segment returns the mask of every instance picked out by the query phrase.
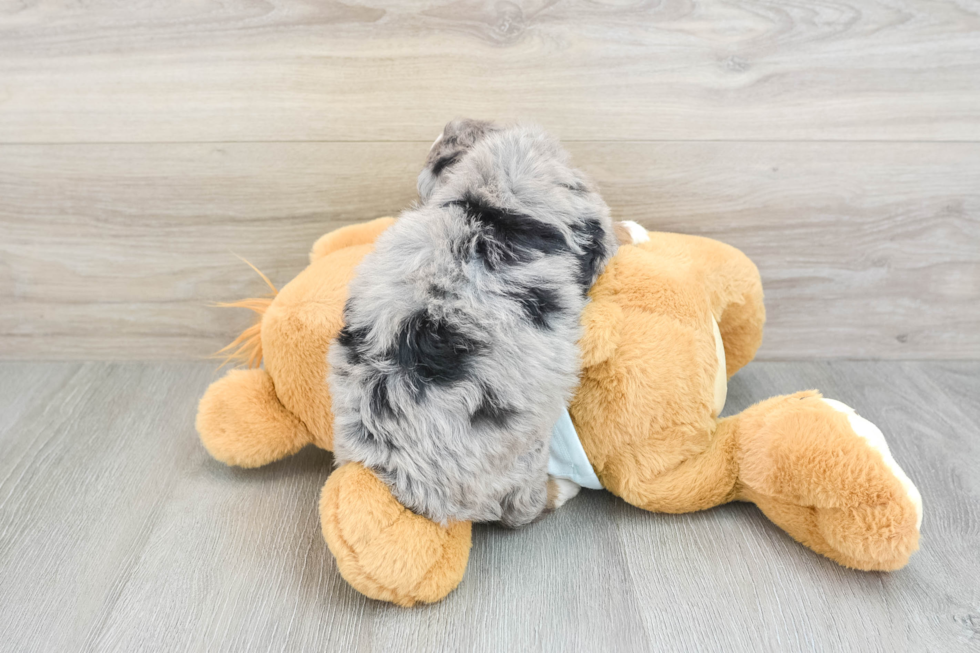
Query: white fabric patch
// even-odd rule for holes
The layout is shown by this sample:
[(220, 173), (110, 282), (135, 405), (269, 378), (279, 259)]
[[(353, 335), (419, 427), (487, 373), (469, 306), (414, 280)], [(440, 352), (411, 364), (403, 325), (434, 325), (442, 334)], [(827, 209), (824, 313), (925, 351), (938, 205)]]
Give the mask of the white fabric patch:
[(558, 479), (566, 479), (582, 487), (598, 490), (603, 488), (591, 465), (579, 439), (567, 410), (563, 410), (562, 414), (552, 431), (548, 470), (549, 475)]
[(865, 440), (871, 447), (879, 452), (892, 474), (899, 480), (916, 509), (917, 517), (917, 531), (921, 526), (923, 510), (921, 494), (909, 478), (893, 458), (888, 447), (885, 437), (879, 428), (873, 423), (857, 414), (853, 408), (837, 400), (823, 398), (822, 400), (837, 411), (847, 414), (848, 420), (854, 432)]
[(713, 332), (715, 343), (718, 366), (716, 372), (714, 387), (714, 400), (715, 398), (713, 417), (720, 415), (724, 408), (727, 398), (727, 364), (723, 341), (717, 321), (712, 317)]
[(648, 232), (640, 225), (634, 221), (622, 221), (621, 223), (629, 232), (634, 244), (646, 242), (650, 240)]

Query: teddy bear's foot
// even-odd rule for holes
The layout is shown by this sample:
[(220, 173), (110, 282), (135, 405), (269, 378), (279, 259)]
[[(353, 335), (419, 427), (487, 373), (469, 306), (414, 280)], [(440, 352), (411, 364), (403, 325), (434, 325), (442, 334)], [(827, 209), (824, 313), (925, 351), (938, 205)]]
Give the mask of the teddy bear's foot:
[(311, 440), (311, 436), (304, 424), (279, 402), (271, 376), (262, 369), (233, 370), (210, 386), (200, 401), (196, 424), (202, 443), (214, 458), (229, 465), (251, 468), (267, 464), (295, 453)]
[(918, 531), (909, 528), (909, 514), (905, 507), (894, 504), (874, 507), (864, 506), (843, 509), (803, 506), (757, 493), (746, 489), (739, 498), (755, 503), (767, 517), (800, 543), (844, 566), (865, 571), (893, 571), (904, 567), (918, 546)]
[(471, 543), (471, 522), (454, 522), (445, 527), (408, 510), (397, 501), (388, 488), (376, 475), (358, 463), (347, 463), (333, 473), (324, 486), (320, 503), (321, 523), (324, 537), (337, 562), (341, 575), (357, 590), (369, 597), (409, 607), (418, 602), (429, 603), (441, 600), (459, 584), (466, 569)]
[(919, 492), (891, 456), (881, 431), (842, 403), (824, 399), (813, 391), (761, 402), (738, 417), (739, 463), (738, 498), (755, 502), (769, 518), (806, 546), (848, 567), (866, 570), (893, 570), (904, 566), (918, 545), (922, 508)]

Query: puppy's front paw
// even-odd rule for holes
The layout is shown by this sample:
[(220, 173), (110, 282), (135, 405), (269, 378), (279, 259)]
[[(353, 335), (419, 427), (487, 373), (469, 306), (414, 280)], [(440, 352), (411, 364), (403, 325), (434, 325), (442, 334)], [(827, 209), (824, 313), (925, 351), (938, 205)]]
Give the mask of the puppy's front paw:
[(560, 507), (570, 499), (577, 495), (581, 488), (578, 484), (566, 479), (553, 477), (549, 476), (548, 483), (548, 488), (547, 505), (546, 510), (551, 511)]

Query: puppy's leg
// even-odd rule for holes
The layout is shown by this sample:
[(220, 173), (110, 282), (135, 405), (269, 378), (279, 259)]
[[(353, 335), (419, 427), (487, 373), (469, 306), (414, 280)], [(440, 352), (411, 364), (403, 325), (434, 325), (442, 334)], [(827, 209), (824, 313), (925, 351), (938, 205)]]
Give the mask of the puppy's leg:
[(581, 487), (572, 481), (565, 479), (548, 476), (545, 485), (537, 485), (512, 492), (504, 502), (504, 510), (500, 521), (506, 526), (515, 528), (538, 520), (559, 507), (578, 494)]
[(581, 486), (570, 480), (566, 479), (549, 476), (547, 488), (547, 502), (546, 511), (550, 512), (560, 507), (579, 493)]
[(546, 512), (548, 501), (548, 489), (547, 476), (542, 481), (511, 491), (502, 502), (502, 513), (500, 521), (503, 525), (513, 529), (533, 522), (543, 517)]

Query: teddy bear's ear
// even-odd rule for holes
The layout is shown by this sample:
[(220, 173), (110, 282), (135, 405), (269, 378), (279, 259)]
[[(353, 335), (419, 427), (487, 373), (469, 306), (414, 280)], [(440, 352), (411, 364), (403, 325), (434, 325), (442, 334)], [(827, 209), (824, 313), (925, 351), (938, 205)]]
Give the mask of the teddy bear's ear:
[(395, 222), (395, 218), (389, 217), (382, 217), (368, 222), (345, 226), (321, 236), (314, 244), (310, 253), (310, 262), (313, 263), (333, 252), (347, 247), (373, 243), (378, 236)]
[(591, 301), (584, 310), (582, 316), (583, 334), (579, 342), (583, 368), (597, 365), (609, 359), (616, 350), (620, 343), (623, 314), (621, 307), (615, 301), (599, 299)]

